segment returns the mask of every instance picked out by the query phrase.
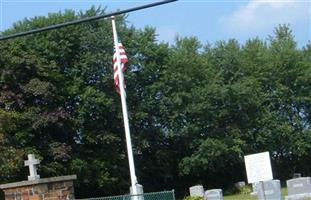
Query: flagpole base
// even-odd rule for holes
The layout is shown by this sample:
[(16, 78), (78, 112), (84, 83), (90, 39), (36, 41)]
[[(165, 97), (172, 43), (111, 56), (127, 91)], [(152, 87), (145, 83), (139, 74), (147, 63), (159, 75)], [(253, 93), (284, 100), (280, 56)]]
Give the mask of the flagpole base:
[[(135, 187), (134, 189), (131, 185), (130, 190), (130, 194), (134, 196), (131, 197), (131, 200), (144, 200), (143, 191), (143, 186), (139, 184), (137, 184), (133, 187)], [(136, 195), (135, 193), (134, 191), (136, 191)]]

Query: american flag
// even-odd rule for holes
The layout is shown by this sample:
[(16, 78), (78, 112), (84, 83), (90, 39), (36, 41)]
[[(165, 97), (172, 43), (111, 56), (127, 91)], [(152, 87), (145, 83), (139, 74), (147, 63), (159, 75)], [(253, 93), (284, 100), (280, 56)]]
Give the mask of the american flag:
[[(116, 50), (114, 51), (113, 60), (114, 78), (114, 85), (116, 90), (120, 95), (120, 91), (119, 74), (118, 70), (117, 55)], [(123, 43), (118, 43), (118, 46), (120, 55), (121, 65), (121, 69), (122, 73), (126, 70), (127, 62), (128, 64), (128, 59), (126, 55), (125, 50), (122, 44)], [(124, 86), (125, 88), (125, 83)]]

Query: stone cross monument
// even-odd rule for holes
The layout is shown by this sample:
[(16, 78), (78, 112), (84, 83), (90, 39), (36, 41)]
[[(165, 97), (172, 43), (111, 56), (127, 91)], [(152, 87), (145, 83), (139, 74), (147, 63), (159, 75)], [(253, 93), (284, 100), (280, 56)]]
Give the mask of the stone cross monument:
[(37, 165), (41, 162), (32, 154), (28, 154), (28, 160), (25, 161), (25, 166), (29, 166), (29, 170), (30, 174), (27, 181), (16, 182), (12, 183), (2, 184), (0, 185), (0, 189), (4, 192), (5, 200), (60, 200), (75, 199), (74, 194), (74, 186), (73, 181), (77, 179), (77, 175), (60, 176), (56, 177), (42, 178), (37, 174)]
[(37, 169), (36, 165), (40, 164), (40, 160), (36, 159), (35, 158), (34, 154), (28, 154), (28, 160), (24, 161), (24, 165), (29, 167), (30, 176), (28, 176), (28, 180), (30, 181), (32, 180), (36, 180), (40, 179), (40, 175), (37, 174)]

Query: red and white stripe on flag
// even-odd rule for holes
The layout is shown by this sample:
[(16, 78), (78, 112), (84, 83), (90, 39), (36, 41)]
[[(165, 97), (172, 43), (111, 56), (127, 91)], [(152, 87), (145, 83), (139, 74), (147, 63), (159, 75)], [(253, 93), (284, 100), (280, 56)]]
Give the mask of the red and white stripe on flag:
[[(119, 75), (117, 59), (116, 49), (114, 52), (113, 59), (114, 78), (114, 85), (116, 90), (120, 95), (120, 90)], [(120, 53), (121, 69), (121, 73), (123, 73), (126, 69), (127, 64), (128, 62), (128, 58), (127, 58), (125, 50), (122, 44), (123, 43), (118, 43), (119, 53)], [(125, 88), (125, 84), (123, 80), (124, 86)]]

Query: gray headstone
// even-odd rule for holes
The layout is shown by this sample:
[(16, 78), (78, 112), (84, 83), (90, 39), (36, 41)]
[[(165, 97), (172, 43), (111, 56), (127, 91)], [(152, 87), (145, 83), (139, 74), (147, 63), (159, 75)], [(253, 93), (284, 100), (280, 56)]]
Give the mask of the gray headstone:
[(246, 184), (245, 181), (240, 181), (234, 184), (236, 189), (239, 190), (240, 190), (244, 187), (245, 187)]
[(302, 178), (298, 178), (287, 180), (288, 196), (294, 195), (305, 194), (307, 193), (308, 194), (310, 193), (311, 195), (311, 178), (309, 177), (300, 177)]
[(304, 194), (299, 194), (295, 195), (285, 196), (285, 200), (306, 200), (311, 199), (311, 194), (306, 193)]
[(300, 178), (301, 177), (301, 173), (294, 173), (293, 176), (293, 178)]
[(195, 185), (197, 186), (193, 186), (189, 188), (190, 196), (193, 197), (197, 196), (202, 197), (204, 196), (204, 189), (202, 185)]
[(281, 188), (280, 181), (278, 180), (270, 180), (272, 181), (268, 181), (260, 182), (258, 185), (257, 196), (259, 200), (281, 200), (282, 198), (281, 192)]
[(223, 200), (223, 194), (221, 189), (211, 189), (213, 190), (209, 190), (205, 191), (204, 198), (204, 200)]
[(257, 194), (258, 188), (259, 187), (259, 183), (252, 183), (252, 191), (251, 195), (254, 196), (258, 195)]

